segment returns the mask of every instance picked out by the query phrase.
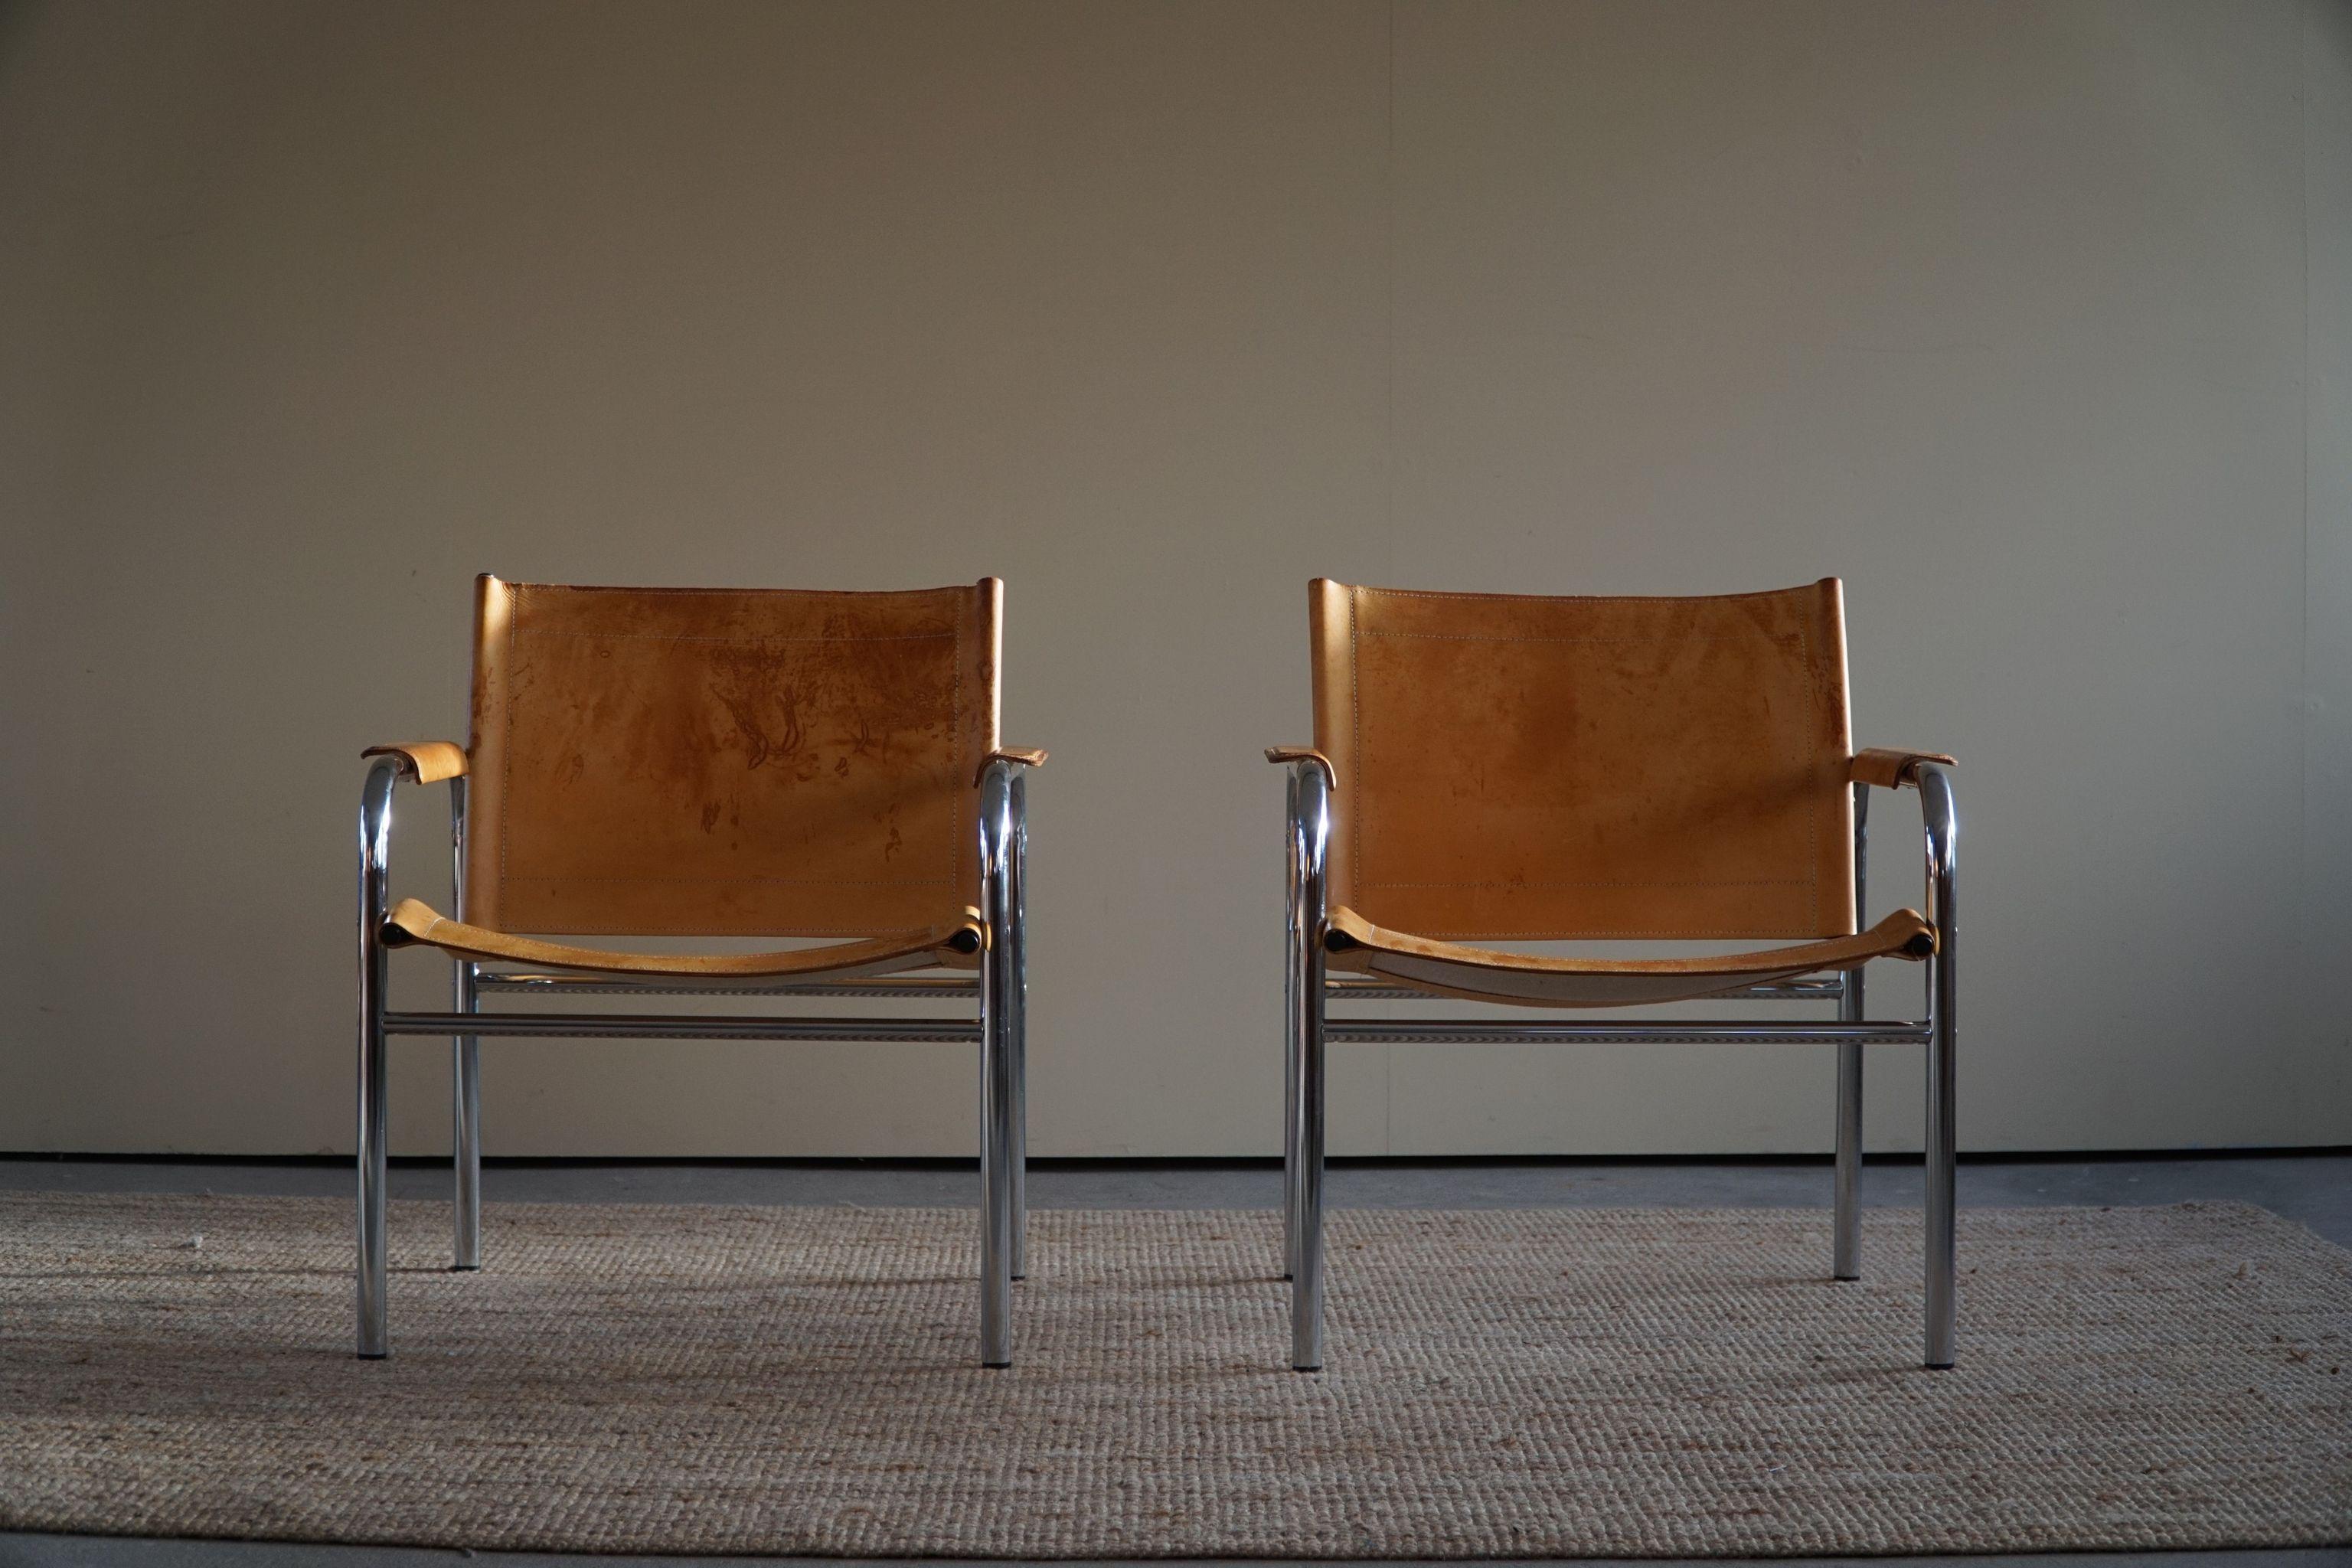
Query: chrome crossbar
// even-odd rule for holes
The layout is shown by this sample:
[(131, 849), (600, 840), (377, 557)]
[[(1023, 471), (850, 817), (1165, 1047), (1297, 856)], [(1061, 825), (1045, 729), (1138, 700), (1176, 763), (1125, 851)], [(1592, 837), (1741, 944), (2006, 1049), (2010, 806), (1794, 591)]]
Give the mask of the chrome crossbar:
[(742, 1016), (682, 1016), (672, 1015), (386, 1012), (382, 1024), (385, 1034), (464, 1036), (485, 1037), (562, 1037), (977, 1044), (982, 1037), (978, 1021), (961, 1019)]
[(482, 971), (475, 983), (479, 992), (551, 994), (661, 995), (732, 995), (840, 997), (961, 997), (979, 995), (979, 980), (959, 976), (875, 977), (837, 982), (765, 983), (756, 980), (665, 984), (621, 977)]
[[(1689, 1000), (1710, 1002), (1744, 1001), (1843, 1001), (1846, 990), (1841, 978), (1801, 978), (1712, 994)], [(1325, 995), (1335, 1000), (1459, 1002), (1463, 997), (1378, 982), (1334, 979), (1327, 982)]]
[(1465, 1019), (1370, 1020), (1329, 1018), (1324, 1023), (1324, 1037), (1330, 1042), (1351, 1044), (1442, 1043), (1469, 1044), (1517, 1043), (1843, 1044), (1925, 1044), (1930, 1037), (1930, 1026), (1912, 1022), (1717, 1023), (1508, 1023)]

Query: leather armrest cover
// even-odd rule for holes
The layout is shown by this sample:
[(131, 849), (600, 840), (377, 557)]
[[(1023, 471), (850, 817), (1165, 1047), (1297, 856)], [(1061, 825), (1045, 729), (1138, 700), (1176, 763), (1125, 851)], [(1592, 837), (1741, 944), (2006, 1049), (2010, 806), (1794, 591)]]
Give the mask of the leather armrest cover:
[(1047, 762), (1049, 754), (1045, 749), (1008, 747), (1000, 746), (984, 752), (975, 774), (975, 784), (992, 763), (1004, 762), (1029, 767), (1040, 767)]
[(1887, 789), (1896, 789), (1916, 782), (1916, 768), (1927, 762), (1956, 766), (1956, 759), (1948, 754), (1884, 748), (1868, 748), (1854, 754), (1850, 764), (1850, 776), (1853, 781)]
[(387, 755), (401, 758), (404, 763), (404, 771), (415, 783), (428, 784), (463, 775), (468, 772), (468, 760), (464, 749), (452, 742), (431, 742), (392, 743), (369, 747), (362, 752), (362, 757)]
[(1328, 758), (1312, 747), (1301, 746), (1277, 746), (1267, 748), (1265, 754), (1269, 763), (1278, 764), (1294, 764), (1304, 762), (1313, 763), (1322, 770), (1328, 782), (1336, 783), (1336, 774)]

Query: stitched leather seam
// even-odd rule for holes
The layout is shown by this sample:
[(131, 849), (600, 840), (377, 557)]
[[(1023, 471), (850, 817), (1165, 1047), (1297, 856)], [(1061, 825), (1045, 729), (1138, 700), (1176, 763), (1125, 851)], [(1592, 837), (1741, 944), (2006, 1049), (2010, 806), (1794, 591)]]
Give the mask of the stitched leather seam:
[[(1721, 975), (1730, 977), (1806, 973), (1818, 954), (1734, 968), (1698, 969), (1658, 967), (1711, 961), (1673, 959), (1624, 961), (1622, 967), (1613, 961), (1599, 959), (1570, 961), (1606, 967), (1533, 970), (1472, 964), (1465, 961), (1384, 952), (1367, 966), (1372, 973), (1438, 976), (1471, 968), (1497, 981), (1538, 984), (1563, 980), (1669, 981)], [(1742, 959), (1748, 955), (1725, 955)], [(1639, 963), (1654, 967), (1631, 967)]]
[(1373, 629), (1361, 635), (1378, 637), (1475, 642), (1550, 644), (1598, 646), (1711, 643), (1732, 640), (1725, 635), (1700, 636), (1685, 634), (1663, 635), (1654, 637), (1596, 637), (1427, 633)]
[(506, 585), (519, 592), (525, 589), (552, 589), (572, 595), (624, 595), (633, 597), (656, 595), (723, 597), (754, 600), (793, 597), (802, 598), (919, 599), (961, 592), (960, 587), (888, 590), (764, 588), (752, 589), (606, 584), (560, 584), (509, 583)]
[[(973, 779), (977, 770), (967, 770), (963, 763), (965, 674), (964, 635), (965, 621), (972, 616), (973, 605), (968, 600), (953, 628), (953, 648), (954, 672), (951, 691), (951, 778), (960, 781)], [(950, 828), (955, 837), (947, 880), (952, 883), (963, 879), (967, 854), (977, 854), (977, 790), (974, 794), (974, 831), (961, 832)], [(977, 868), (975, 864), (972, 885), (977, 892)]]
[(1349, 627), (1349, 679), (1353, 722), (1350, 765), (1356, 785), (1355, 800), (1350, 806), (1350, 880), (1355, 886), (1362, 886), (1361, 847), (1370, 793), (1365, 783), (1364, 753), (1361, 741), (1362, 704), (1359, 661), (1359, 650), (1361, 630), (1357, 606), (1361, 589), (1350, 588), (1348, 602)]
[[(885, 941), (906, 933), (897, 928), (869, 936), (837, 926), (764, 926), (752, 933), (740, 930), (665, 924), (642, 926), (625, 934), (635, 936), (769, 937), (777, 936), (814, 936), (846, 939), (845, 943)], [(626, 957), (648, 956), (666, 960), (710, 957), (730, 958), (768, 956), (756, 953), (686, 954), (635, 954), (624, 950), (591, 949), (582, 951)], [(910, 943), (906, 952), (929, 951), (951, 942), (959, 931), (979, 929), (979, 922), (971, 921), (960, 926), (935, 943)], [(543, 941), (545, 938), (494, 930), (491, 934), (517, 937), (525, 941)], [(616, 934), (604, 931), (551, 932), (554, 935), (609, 936)], [(416, 941), (431, 942), (433, 939), (417, 935)], [(568, 942), (554, 942), (550, 945), (574, 946)], [(499, 962), (531, 962), (519, 959)], [(819, 952), (824, 949), (801, 950)]]
[[(499, 879), (496, 906), (502, 918), (507, 906), (508, 865), (511, 837), (506, 819), (513, 795), (511, 777), (514, 754), (512, 703), (515, 684), (512, 658), (501, 661), (502, 691), (501, 780), (499, 805)], [(516, 633), (521, 629), (526, 589), (520, 584), (509, 585), (510, 601), (502, 633), (510, 649)]]
[(667, 643), (703, 643), (723, 645), (771, 643), (849, 643), (947, 640), (960, 636), (954, 631), (907, 634), (833, 636), (827, 635), (805, 636), (755, 634), (722, 637), (688, 634), (632, 633), (548, 628), (520, 630), (520, 634), (541, 637), (566, 637), (585, 640), (640, 640)]
[[(1653, 930), (1580, 931), (1566, 938), (1554, 930), (1517, 931), (1468, 930), (1437, 930), (1420, 934), (1444, 941), (1482, 940), (1580, 941), (1629, 939), (1661, 940), (1739, 940), (1771, 934), (1744, 928), (1719, 928), (1696, 931), (1685, 929)], [(1824, 946), (1848, 939), (1817, 937), (1801, 946), (1811, 946), (1817, 942)], [(1873, 953), (1899, 951), (1899, 943), (1893, 949), (1870, 948)]]
[[(1820, 875), (1821, 847), (1818, 821), (1820, 790), (1814, 789), (1806, 792), (1811, 920), (1812, 930), (1818, 931), (1822, 923)], [(1815, 705), (1811, 721), (1817, 724), (1826, 699), (1825, 680), (1821, 660), (1815, 655), (1811, 634), (1813, 617), (1809, 616), (1800, 622), (1800, 637)]]
[(1703, 599), (1714, 605), (1727, 599), (1775, 599), (1812, 587), (1810, 582), (1802, 588), (1765, 588), (1758, 593), (1696, 593), (1693, 595), (1662, 595), (1658, 593), (1436, 593), (1429, 588), (1355, 588), (1355, 593), (1378, 593), (1392, 599), (1503, 599), (1515, 605), (1680, 605), (1692, 599)]
[(658, 876), (562, 874), (521, 877), (516, 879), (522, 883), (537, 882), (562, 885), (588, 882), (737, 884), (771, 884), (800, 886), (856, 887), (902, 887), (950, 885), (953, 877), (882, 879), (802, 879), (758, 876), (727, 877)]
[(1370, 887), (1399, 889), (1616, 888), (1687, 888), (1805, 886), (1809, 879), (1791, 878), (1747, 879), (1595, 879), (1482, 881), (1386, 881), (1366, 884)]

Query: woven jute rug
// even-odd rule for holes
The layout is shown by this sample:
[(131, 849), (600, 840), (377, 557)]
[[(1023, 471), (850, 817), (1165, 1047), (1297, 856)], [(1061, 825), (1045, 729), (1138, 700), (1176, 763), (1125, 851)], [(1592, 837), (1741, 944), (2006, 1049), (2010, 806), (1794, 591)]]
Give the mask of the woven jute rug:
[(1032, 1279), (1016, 1288), (1016, 1368), (976, 1367), (976, 1217), (940, 1210), (490, 1205), (483, 1274), (447, 1274), (446, 1207), (394, 1205), (391, 1361), (352, 1359), (350, 1205), (313, 1200), (0, 1194), (0, 1525), (49, 1530), (581, 1550), (856, 1554), (1414, 1556), (1871, 1553), (2329, 1543), (2352, 1540), (2352, 1255), (2250, 1206), (1963, 1212), (1960, 1368), (1921, 1371), (1916, 1216), (1871, 1213), (1864, 1283), (1829, 1283), (1827, 1214), (1772, 1211), (1342, 1212), (1333, 1215), (1328, 1371), (1290, 1373), (1276, 1224), (1267, 1214), (1043, 1211), (1032, 1216)]

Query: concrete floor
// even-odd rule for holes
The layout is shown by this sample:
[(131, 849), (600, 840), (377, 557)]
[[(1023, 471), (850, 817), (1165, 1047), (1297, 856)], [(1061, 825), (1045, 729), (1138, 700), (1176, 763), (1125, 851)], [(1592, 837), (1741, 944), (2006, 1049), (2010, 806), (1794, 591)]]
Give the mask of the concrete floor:
[[(1830, 1192), (1825, 1161), (1601, 1161), (1557, 1160), (1352, 1160), (1333, 1164), (1328, 1188), (1335, 1206), (1454, 1208), (1576, 1206), (1826, 1206)], [(2152, 1157), (1996, 1158), (1964, 1162), (1959, 1201), (1971, 1205), (2149, 1205), (2200, 1199), (2252, 1202), (2302, 1223), (2337, 1244), (2352, 1247), (2352, 1153), (2332, 1152)], [(486, 1201), (957, 1205), (974, 1202), (977, 1175), (969, 1162), (492, 1162), (484, 1173)], [(0, 1532), (0, 1568), (438, 1568), (476, 1553), (436, 1550), (110, 1538)], [(353, 1178), (347, 1162), (0, 1157), (0, 1191), (168, 1191), (348, 1196)], [(1036, 1162), (1028, 1181), (1031, 1204), (1043, 1207), (1274, 1207), (1279, 1176), (1269, 1162)], [(2352, 1546), (2299, 1551), (2058, 1554), (1969, 1560), (1996, 1568), (2352, 1568)], [(664, 1568), (732, 1561), (500, 1554), (501, 1568)], [(1921, 1180), (1917, 1163), (1872, 1163), (1864, 1187), (1871, 1205), (1916, 1205)], [(440, 1197), (449, 1191), (446, 1162), (401, 1162), (391, 1174), (394, 1196)], [(1885, 1557), (1873, 1564), (1895, 1568), (1935, 1560)], [(1829, 1560), (1787, 1559), (1791, 1568)]]

